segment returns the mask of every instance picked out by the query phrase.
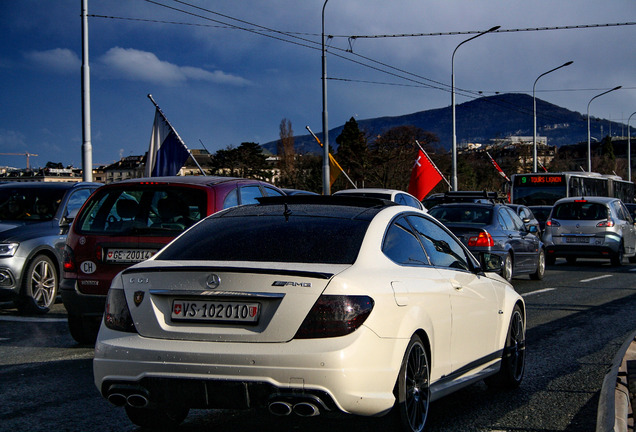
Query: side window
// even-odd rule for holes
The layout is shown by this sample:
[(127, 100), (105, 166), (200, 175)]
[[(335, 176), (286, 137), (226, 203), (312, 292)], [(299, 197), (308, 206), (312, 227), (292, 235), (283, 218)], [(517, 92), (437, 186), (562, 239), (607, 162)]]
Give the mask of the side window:
[(66, 207), (65, 216), (80, 208), (92, 193), (92, 189), (79, 189), (74, 191), (70, 197)]
[(251, 185), (247, 186), (240, 187), (240, 205), (252, 204), (256, 204), (259, 202), (255, 199), (263, 196), (260, 189), (259, 185)]
[(284, 194), (279, 191), (278, 190), (271, 187), (265, 186), (264, 186), (267, 196), (283, 196)]
[(511, 213), (508, 212), (506, 208), (501, 207), (499, 210), (500, 223), (501, 223), (503, 228), (511, 231), (515, 230), (515, 226), (513, 221), (511, 217)]
[(633, 219), (630, 213), (623, 203), (619, 203), (619, 204), (622, 210), (625, 215), (624, 219), (631, 223), (633, 223)]
[(412, 265), (430, 265), (428, 258), (424, 252), (420, 243), (403, 216), (393, 222), (387, 231), (382, 248), (383, 252), (386, 256), (397, 264)]
[(465, 252), (462, 246), (443, 228), (432, 221), (420, 216), (408, 216), (408, 220), (414, 227), (423, 244), (432, 264), (438, 267), (445, 267), (463, 270), (469, 270), (468, 260)]
[(223, 209), (239, 205), (238, 204), (238, 195), (237, 188), (233, 188), (227, 195), (224, 200), (223, 205)]
[(403, 194), (399, 194), (400, 198), (401, 196), (404, 203), (404, 205), (410, 206), (419, 209), (423, 208), (422, 207), (421, 203), (414, 198), (409, 195)]
[(508, 213), (511, 220), (513, 224), (513, 229), (517, 231), (521, 231), (525, 230), (525, 227), (522, 220), (520, 218), (515, 212), (508, 208), (505, 208), (506, 212)]

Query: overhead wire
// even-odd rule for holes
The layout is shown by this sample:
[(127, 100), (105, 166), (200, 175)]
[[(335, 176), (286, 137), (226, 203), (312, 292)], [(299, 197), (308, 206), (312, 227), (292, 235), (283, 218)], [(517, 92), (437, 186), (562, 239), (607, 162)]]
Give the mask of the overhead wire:
[[(428, 88), (451, 92), (451, 86), (447, 84), (392, 66), (388, 64), (354, 52), (351, 42), (363, 38), (392, 38), (461, 35), (474, 34), (482, 31), (472, 31), (437, 33), (422, 33), (387, 35), (325, 35), (330, 41), (334, 38), (348, 38), (350, 49), (345, 49), (332, 46), (327, 47), (326, 51), (333, 56), (359, 65), (412, 83), (413, 84), (383, 83), (369, 81), (330, 77), (329, 80), (356, 82), (374, 84), (419, 87)], [(301, 36), (322, 36), (314, 33), (282, 31), (250, 22), (195, 5), (182, 0), (171, 0), (174, 2), (193, 9), (237, 22), (243, 25), (233, 24), (162, 3), (155, 0), (142, 0), (152, 4), (208, 21), (216, 23), (215, 25), (195, 23), (187, 23), (150, 19), (117, 17), (93, 14), (88, 16), (100, 18), (131, 20), (147, 22), (241, 30), (307, 48), (316, 50), (321, 49), (321, 43)], [(636, 22), (601, 24), (515, 29), (500, 29), (494, 32), (498, 33), (532, 31), (561, 30), (636, 25)], [(482, 97), (484, 92), (455, 88), (455, 93), (468, 98), (476, 99)], [(511, 109), (527, 113), (528, 110), (508, 104)], [(354, 56), (362, 60), (356, 60), (346, 55)], [(559, 91), (581, 91), (575, 89)], [(375, 66), (366, 62), (372, 63), (380, 66)]]

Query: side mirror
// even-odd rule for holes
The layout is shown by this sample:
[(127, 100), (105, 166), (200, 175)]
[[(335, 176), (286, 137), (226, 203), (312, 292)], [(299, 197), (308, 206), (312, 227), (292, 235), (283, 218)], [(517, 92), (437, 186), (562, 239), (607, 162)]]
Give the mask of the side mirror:
[(503, 266), (503, 259), (499, 256), (494, 254), (488, 253), (480, 253), (480, 262), (482, 269), (486, 272), (494, 272), (501, 273)]
[(67, 214), (61, 219), (60, 223), (60, 227), (65, 228), (71, 227), (70, 226), (77, 215), (79, 208), (76, 208)]

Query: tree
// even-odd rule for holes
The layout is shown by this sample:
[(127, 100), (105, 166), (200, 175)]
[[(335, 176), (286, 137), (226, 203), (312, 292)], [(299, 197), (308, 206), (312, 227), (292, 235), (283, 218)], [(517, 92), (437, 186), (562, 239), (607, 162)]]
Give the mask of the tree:
[(372, 186), (392, 189), (407, 190), (413, 165), (418, 151), (416, 140), (422, 145), (427, 152), (433, 148), (432, 144), (439, 141), (436, 135), (413, 126), (399, 126), (389, 130), (375, 140), (373, 144), (370, 157), (372, 169), (369, 175)]
[(268, 180), (272, 177), (268, 170), (267, 157), (262, 153), (262, 149), (257, 143), (251, 142), (244, 142), (237, 148), (229, 146), (225, 149), (219, 150), (215, 153), (212, 164), (216, 174), (248, 178), (254, 178), (264, 180)]
[[(364, 133), (361, 132), (355, 119), (352, 117), (345, 124), (341, 133), (336, 139), (338, 147), (335, 157), (337, 161), (343, 169), (356, 185), (360, 187), (364, 186), (367, 173), (369, 166), (369, 151), (367, 139)], [(338, 179), (338, 186), (343, 185), (340, 189), (350, 187), (347, 179)]]
[(296, 155), (294, 147), (294, 135), (290, 120), (283, 118), (280, 123), (279, 132), (280, 139), (277, 146), (279, 160), (280, 178), (280, 184), (283, 186), (295, 188), (296, 187)]

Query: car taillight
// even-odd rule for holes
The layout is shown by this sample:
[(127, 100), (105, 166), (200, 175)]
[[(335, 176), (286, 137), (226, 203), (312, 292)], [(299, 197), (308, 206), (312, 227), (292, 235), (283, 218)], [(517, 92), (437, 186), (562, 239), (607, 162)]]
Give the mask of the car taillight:
[(104, 320), (105, 325), (109, 328), (113, 330), (125, 332), (136, 333), (136, 329), (129, 310), (123, 289), (109, 289), (106, 301)]
[(548, 219), (546, 222), (546, 226), (555, 227), (560, 227), (560, 223), (557, 221), (552, 219)]
[(362, 325), (371, 312), (374, 306), (374, 302), (372, 298), (365, 296), (322, 295), (313, 306), (294, 337), (296, 339), (322, 338), (343, 336), (352, 333)]
[(494, 246), (494, 240), (489, 233), (484, 231), (479, 233), (479, 235), (474, 237), (470, 237), (468, 241), (468, 246), (475, 247), (490, 247)]
[(64, 249), (63, 256), (63, 268), (64, 272), (73, 273), (77, 273), (77, 267), (75, 261), (74, 253), (72, 249), (67, 245), (66, 245)]
[(615, 224), (612, 218), (609, 219), (604, 221), (599, 222), (596, 226), (599, 227), (613, 227)]

